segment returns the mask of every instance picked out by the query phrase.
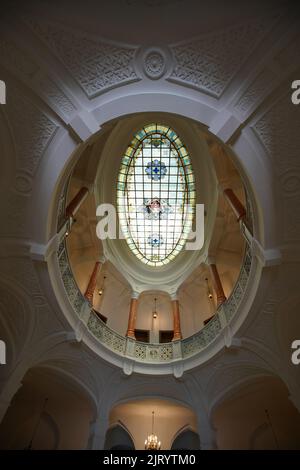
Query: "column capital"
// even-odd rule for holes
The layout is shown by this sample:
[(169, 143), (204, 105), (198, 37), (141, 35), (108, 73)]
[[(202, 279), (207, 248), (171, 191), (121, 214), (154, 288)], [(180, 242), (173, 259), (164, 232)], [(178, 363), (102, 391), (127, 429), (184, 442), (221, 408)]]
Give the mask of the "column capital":
[(107, 261), (107, 260), (106, 256), (103, 254), (101, 256), (100, 254), (99, 261), (102, 265)]
[(214, 264), (215, 266), (216, 262), (216, 259), (214, 255), (208, 255), (205, 262), (206, 262), (207, 265), (212, 265)]
[(178, 292), (176, 291), (177, 292), (170, 293), (170, 297), (172, 301), (174, 301), (178, 300)]
[(138, 299), (140, 294), (140, 293), (136, 291), (132, 291), (131, 295), (131, 299)]
[(87, 182), (89, 183), (85, 183), (84, 186), (88, 189), (89, 193), (89, 194), (93, 194), (95, 187), (95, 186), (94, 182)]

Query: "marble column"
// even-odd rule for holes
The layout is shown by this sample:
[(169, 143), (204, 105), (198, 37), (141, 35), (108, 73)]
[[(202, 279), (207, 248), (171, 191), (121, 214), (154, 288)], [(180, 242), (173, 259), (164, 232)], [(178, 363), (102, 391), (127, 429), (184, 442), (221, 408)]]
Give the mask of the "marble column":
[(180, 317), (179, 302), (176, 294), (172, 294), (171, 297), (172, 308), (173, 316), (173, 341), (179, 340), (182, 339), (181, 326), (180, 321)]
[(104, 450), (104, 446), (105, 442), (106, 434), (109, 427), (109, 423), (107, 418), (105, 417), (98, 417), (96, 420), (90, 423), (90, 430), (87, 448), (89, 450)]
[(220, 305), (225, 301), (226, 301), (226, 297), (223, 289), (219, 274), (215, 263), (210, 262), (209, 264), (213, 285), (217, 299), (217, 307)]
[(99, 261), (96, 262), (92, 273), (89, 281), (88, 285), (84, 294), (85, 298), (86, 298), (92, 307), (93, 304), (93, 297), (96, 286), (97, 280), (98, 275), (105, 261), (106, 260), (102, 257)]
[(130, 305), (128, 321), (128, 326), (126, 334), (126, 336), (135, 339), (135, 335), (136, 321), (137, 316), (138, 298), (139, 294), (133, 291), (132, 295)]

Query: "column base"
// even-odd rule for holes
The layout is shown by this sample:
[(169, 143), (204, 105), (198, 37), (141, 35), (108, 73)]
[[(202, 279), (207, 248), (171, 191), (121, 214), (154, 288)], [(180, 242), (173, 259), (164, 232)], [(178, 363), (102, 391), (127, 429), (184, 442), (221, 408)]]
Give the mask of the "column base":
[(176, 332), (173, 337), (172, 340), (173, 341), (181, 340), (182, 338), (182, 336), (180, 332)]
[(219, 297), (221, 298), (217, 298), (217, 307), (218, 307), (226, 301), (228, 299), (225, 297)]
[(135, 334), (134, 330), (128, 330), (126, 334), (126, 338), (127, 337), (131, 338), (135, 340), (136, 338), (135, 339)]

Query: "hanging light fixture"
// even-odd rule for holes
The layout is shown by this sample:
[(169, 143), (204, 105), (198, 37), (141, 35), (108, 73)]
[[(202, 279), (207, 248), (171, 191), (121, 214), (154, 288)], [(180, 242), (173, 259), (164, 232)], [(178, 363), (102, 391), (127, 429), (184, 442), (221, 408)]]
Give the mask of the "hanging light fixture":
[(205, 278), (205, 280), (207, 284), (207, 294), (209, 299), (211, 300), (213, 297), (212, 293), (209, 287), (208, 280), (208, 278)]
[(155, 297), (154, 302), (154, 306), (153, 315), (153, 319), (156, 319), (158, 315), (157, 312), (156, 304), (157, 300)]
[(145, 441), (145, 450), (160, 450), (161, 446), (161, 442), (158, 439), (157, 435), (154, 434), (154, 411), (152, 411), (152, 431), (151, 433)]
[(99, 296), (102, 296), (104, 292), (104, 287), (106, 276), (104, 276), (103, 281), (102, 287), (98, 290), (98, 292)]

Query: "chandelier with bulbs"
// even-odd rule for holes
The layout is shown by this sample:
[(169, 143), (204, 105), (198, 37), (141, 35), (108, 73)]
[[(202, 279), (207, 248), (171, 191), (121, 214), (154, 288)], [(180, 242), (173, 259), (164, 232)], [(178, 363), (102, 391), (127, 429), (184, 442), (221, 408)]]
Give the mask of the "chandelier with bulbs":
[(152, 431), (151, 433), (145, 441), (145, 450), (160, 450), (161, 446), (161, 442), (158, 439), (157, 435), (154, 434), (154, 411), (152, 411)]

